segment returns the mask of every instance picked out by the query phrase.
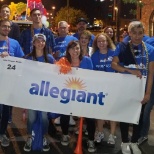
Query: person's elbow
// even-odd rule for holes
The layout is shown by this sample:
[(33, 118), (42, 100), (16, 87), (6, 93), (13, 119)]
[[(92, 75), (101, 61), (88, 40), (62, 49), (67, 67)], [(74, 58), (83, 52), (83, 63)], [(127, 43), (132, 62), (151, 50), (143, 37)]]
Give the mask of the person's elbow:
[(112, 69), (116, 70), (117, 62), (112, 61), (111, 65)]

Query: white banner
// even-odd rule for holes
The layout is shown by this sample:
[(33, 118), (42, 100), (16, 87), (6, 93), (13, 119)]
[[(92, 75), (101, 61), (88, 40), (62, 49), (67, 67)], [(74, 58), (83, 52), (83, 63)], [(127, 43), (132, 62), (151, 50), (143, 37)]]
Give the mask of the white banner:
[(58, 66), (44, 63), (36, 62), (28, 60), (11, 57), (5, 58), (0, 58), (0, 102), (3, 104), (24, 108), (59, 113), (92, 118), (108, 120), (127, 122), (134, 123), (138, 123), (138, 121), (141, 109), (141, 100), (143, 99), (146, 79), (144, 78), (140, 79), (135, 76), (117, 73), (109, 73), (90, 70), (72, 68), (72, 72), (66, 75), (60, 74)]

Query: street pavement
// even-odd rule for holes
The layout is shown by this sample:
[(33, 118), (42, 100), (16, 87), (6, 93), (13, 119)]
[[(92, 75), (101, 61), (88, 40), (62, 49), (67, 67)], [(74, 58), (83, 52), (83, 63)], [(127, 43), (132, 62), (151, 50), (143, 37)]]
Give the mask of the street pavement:
[[(50, 151), (48, 152), (39, 152), (35, 151), (28, 152), (24, 152), (23, 148), (26, 140), (27, 139), (26, 132), (26, 122), (23, 121), (22, 118), (23, 109), (17, 108), (13, 108), (13, 120), (11, 124), (9, 124), (8, 128), (7, 133), (10, 139), (10, 146), (6, 148), (0, 147), (0, 154), (28, 154), (26, 153), (33, 154), (40, 154), (44, 153), (49, 154), (73, 154), (77, 143), (77, 135), (74, 134), (76, 127), (70, 127), (70, 129), (69, 134), (71, 138), (69, 146), (63, 146), (60, 144), (61, 134), (61, 130), (59, 126), (57, 126), (57, 128), (58, 132), (51, 137), (52, 136), (49, 137), (50, 143)], [(105, 138), (101, 143), (96, 145), (97, 149), (97, 151), (93, 154), (122, 154), (120, 146), (121, 142), (119, 127), (117, 127), (116, 135), (117, 137), (115, 146), (111, 146), (106, 143), (109, 134), (109, 130), (105, 127), (104, 131), (105, 133)], [(152, 110), (151, 117), (151, 125), (148, 138), (148, 142), (143, 143), (140, 147), (142, 154), (154, 154), (154, 110)], [(83, 154), (89, 154), (87, 150), (86, 142), (88, 137), (83, 134), (83, 138), (82, 147)], [(130, 135), (131, 133), (131, 126), (130, 128)]]

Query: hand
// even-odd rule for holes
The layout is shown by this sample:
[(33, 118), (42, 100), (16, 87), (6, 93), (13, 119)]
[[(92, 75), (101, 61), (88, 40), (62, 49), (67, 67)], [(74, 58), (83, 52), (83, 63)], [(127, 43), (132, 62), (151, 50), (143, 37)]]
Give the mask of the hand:
[(9, 54), (8, 52), (7, 52), (2, 52), (0, 56), (3, 58), (10, 55)]
[(142, 77), (141, 71), (139, 70), (130, 70), (129, 72), (134, 75), (135, 75), (141, 79)]
[(146, 104), (150, 99), (150, 95), (149, 94), (145, 94), (143, 100), (142, 99), (141, 104)]
[(60, 55), (60, 51), (56, 51), (54, 55), (53, 55), (55, 59), (59, 57)]

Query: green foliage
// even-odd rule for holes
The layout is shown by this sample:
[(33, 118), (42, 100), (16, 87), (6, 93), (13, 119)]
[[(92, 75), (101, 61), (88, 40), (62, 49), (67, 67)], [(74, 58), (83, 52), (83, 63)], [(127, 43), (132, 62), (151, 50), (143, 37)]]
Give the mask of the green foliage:
[(122, 0), (125, 4), (130, 3), (137, 3), (139, 1), (137, 0)]
[(128, 12), (131, 14), (135, 16), (136, 16), (137, 12), (136, 10), (132, 9)]
[(55, 24), (57, 25), (58, 22), (64, 20), (64, 21), (68, 21), (70, 25), (71, 25), (75, 26), (76, 24), (76, 20), (77, 22), (78, 18), (82, 17), (87, 19), (87, 15), (82, 11), (77, 9), (75, 9), (71, 7), (69, 7), (69, 11), (67, 7), (62, 7), (57, 13), (55, 19)]

